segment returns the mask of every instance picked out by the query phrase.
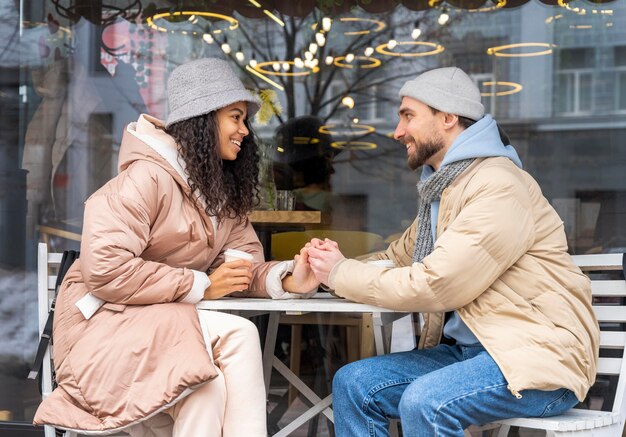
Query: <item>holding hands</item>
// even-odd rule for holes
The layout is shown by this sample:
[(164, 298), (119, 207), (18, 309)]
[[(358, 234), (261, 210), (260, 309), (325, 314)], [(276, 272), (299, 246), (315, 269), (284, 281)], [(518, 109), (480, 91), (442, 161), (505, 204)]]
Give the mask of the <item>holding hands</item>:
[[(337, 263), (345, 258), (340, 251), (336, 242), (329, 239), (322, 240), (314, 238), (302, 248), (294, 258), (294, 268), (292, 274), (282, 278), (282, 286), (285, 291), (293, 293), (307, 293), (316, 289), (322, 283), (328, 285), (329, 275)], [(204, 299), (217, 299), (233, 293), (247, 290), (252, 279), (252, 263), (246, 260), (239, 259), (222, 263), (209, 277), (212, 284), (204, 291)]]
[(282, 282), (284, 290), (293, 293), (306, 293), (317, 288), (320, 283), (311, 268), (309, 261), (308, 249), (306, 247), (301, 249), (299, 254), (295, 255), (294, 260), (295, 264), (292, 274), (284, 278)]
[(306, 244), (304, 250), (308, 251), (308, 261), (310, 266), (318, 281), (326, 285), (330, 286), (329, 281), (329, 276), (336, 264), (345, 258), (339, 249), (338, 245), (335, 241), (328, 239), (322, 240), (315, 238)]

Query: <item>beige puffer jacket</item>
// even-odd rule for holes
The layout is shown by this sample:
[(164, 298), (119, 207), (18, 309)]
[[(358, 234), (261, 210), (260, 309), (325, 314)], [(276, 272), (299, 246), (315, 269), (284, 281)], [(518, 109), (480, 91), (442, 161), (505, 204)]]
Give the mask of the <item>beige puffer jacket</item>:
[(420, 263), (412, 263), (415, 241), (416, 223), (376, 258), (393, 260), (400, 268), (386, 270), (354, 260), (345, 260), (334, 268), (329, 281), (338, 295), (359, 302), (401, 310), (426, 313), (420, 347), (432, 347), (441, 340), (443, 326), (443, 312), (455, 310), (497, 363), (509, 383), (509, 389), (516, 396), (524, 389), (553, 390), (564, 387), (573, 391), (581, 401), (595, 379), (599, 347), (599, 329), (591, 305), (590, 281), (573, 263), (569, 255), (562, 221), (544, 197), (535, 180), (505, 157), (478, 159), (443, 192), (440, 204), (436, 241), (433, 252)]
[[(253, 279), (250, 288), (258, 291), (255, 295), (266, 296), (266, 285), (269, 272), (276, 263), (265, 263), (261, 246), (250, 223), (226, 220), (218, 227), (191, 196), (189, 185), (167, 160), (168, 149), (176, 156), (174, 140), (153, 126), (158, 120), (144, 116), (125, 132), (120, 153), (120, 174), (92, 195), (86, 202), (80, 258), (67, 273), (57, 300), (54, 322), (54, 358), (58, 387), (40, 406), (34, 419), (34, 424), (50, 424), (61, 428), (97, 432), (117, 430), (141, 421), (167, 408), (217, 375), (208, 352), (194, 304), (200, 300), (208, 283), (207, 272), (221, 265), (225, 248), (236, 248), (254, 255)], [(88, 293), (106, 302), (88, 320), (76, 303)], [(152, 136), (166, 146), (160, 154), (141, 140), (142, 135)]]

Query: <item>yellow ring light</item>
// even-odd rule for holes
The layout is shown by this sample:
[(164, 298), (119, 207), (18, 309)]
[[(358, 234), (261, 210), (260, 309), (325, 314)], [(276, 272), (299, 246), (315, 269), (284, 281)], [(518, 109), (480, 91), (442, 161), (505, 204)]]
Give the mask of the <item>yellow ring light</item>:
[[(523, 57), (540, 56), (545, 55), (552, 54), (554, 45), (549, 43), (515, 43), (506, 45), (491, 47), (487, 49), (487, 54), (498, 57)], [(523, 47), (531, 47), (539, 49), (546, 49), (544, 50), (527, 53), (511, 53), (503, 52), (504, 50), (508, 50), (516, 48), (521, 48)]]
[[(169, 30), (156, 24), (155, 21), (159, 19), (165, 19), (166, 17), (185, 16), (201, 16), (211, 18), (215, 18), (229, 22), (228, 30), (233, 30), (239, 27), (239, 21), (233, 17), (226, 15), (217, 13), (202, 11), (179, 11), (174, 13), (167, 12), (157, 13), (146, 18), (146, 23), (152, 28), (161, 32), (169, 32)], [(193, 32), (193, 34), (198, 34), (197, 32)]]
[(357, 141), (338, 141), (331, 143), (331, 147), (338, 149), (361, 150), (372, 150), (377, 148), (377, 144), (369, 142)]
[(432, 47), (433, 49), (429, 51), (424, 52), (406, 53), (399, 53), (388, 50), (388, 43), (380, 44), (375, 50), (379, 53), (391, 56), (406, 57), (419, 57), (435, 55), (441, 53), (446, 49), (444, 47), (438, 44), (430, 42), (412, 41), (402, 41), (397, 43), (398, 46), (403, 45), (412, 45)]
[(494, 89), (499, 86), (504, 87), (510, 87), (511, 89), (503, 91), (481, 92), (481, 96), (504, 96), (518, 93), (524, 88), (521, 84), (513, 82), (497, 81), (487, 81), (482, 83), (484, 84), (482, 85), (494, 87)]
[[(369, 64), (359, 65), (358, 67), (363, 69), (372, 68), (378, 68), (381, 64), (381, 60), (372, 57), (362, 56), (355, 56), (355, 60), (369, 61)], [(334, 58), (333, 64), (338, 67), (343, 68), (354, 68), (354, 66), (343, 62), (341, 62), (345, 60), (345, 56), (339, 56)]]
[(258, 63), (252, 68), (255, 70), (266, 75), (270, 75), (286, 77), (289, 76), (295, 77), (302, 76), (307, 76), (312, 73), (316, 73), (319, 71), (319, 67), (309, 68), (309, 71), (303, 71), (295, 72), (285, 71), (283, 72), (279, 71), (267, 70), (262, 67), (273, 66), (274, 63), (278, 63), (282, 64), (286, 63), (290, 65), (295, 65), (295, 61), (267, 61)]
[[(364, 135), (375, 132), (375, 128), (373, 126), (361, 124), (351, 124), (350, 128), (354, 127), (360, 129), (360, 131), (354, 132), (350, 131), (347, 135), (357, 136)], [(332, 131), (333, 127), (334, 128), (338, 126), (335, 124), (327, 124), (329, 125), (324, 125), (320, 127), (318, 131), (321, 133), (333, 135), (346, 135), (346, 131)]]

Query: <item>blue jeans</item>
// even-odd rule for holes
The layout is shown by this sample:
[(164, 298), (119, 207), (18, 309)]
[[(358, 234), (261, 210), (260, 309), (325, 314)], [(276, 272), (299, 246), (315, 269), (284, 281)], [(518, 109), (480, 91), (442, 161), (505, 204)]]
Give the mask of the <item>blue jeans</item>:
[(404, 437), (453, 437), (463, 437), (463, 430), (473, 424), (483, 424), (494, 420), (516, 417), (545, 417), (560, 414), (578, 404), (575, 394), (566, 388), (553, 391), (521, 390), (522, 399), (517, 399), (507, 388), (507, 382), (495, 362), (482, 346), (458, 346), (440, 345), (431, 349), (415, 350), (370, 358), (349, 364), (339, 370), (333, 379), (333, 405), (336, 436), (341, 437), (388, 436), (389, 418), (400, 418)]

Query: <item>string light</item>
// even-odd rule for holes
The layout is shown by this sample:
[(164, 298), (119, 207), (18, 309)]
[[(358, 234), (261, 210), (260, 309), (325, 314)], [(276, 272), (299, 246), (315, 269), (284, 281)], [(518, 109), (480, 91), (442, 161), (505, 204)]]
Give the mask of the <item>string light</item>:
[(326, 65), (331, 65), (333, 63), (334, 59), (332, 56), (326, 56), (325, 61)]
[(412, 39), (416, 40), (421, 34), (421, 32), (419, 20), (416, 20), (415, 22), (413, 32), (412, 30), (411, 35)]
[(345, 57), (345, 61), (349, 63), (351, 63), (354, 59), (355, 58), (354, 54), (350, 53), (348, 53)]
[(319, 32), (315, 34), (315, 38), (317, 43), (320, 47), (323, 47), (325, 44), (326, 40), (324, 34), (320, 32)]
[(355, 104), (355, 102), (353, 98), (349, 96), (344, 96), (341, 101), (342, 104), (351, 109), (354, 108)]
[(370, 56), (374, 53), (374, 48), (370, 47), (367, 47), (364, 51), (365, 56), (369, 57)]
[(324, 17), (322, 20), (322, 26), (323, 30), (327, 32), (330, 31), (332, 23), (332, 19), (328, 17)]
[(443, 26), (444, 25), (448, 22), (450, 17), (449, 16), (446, 9), (444, 8), (441, 14), (438, 18), (438, 23)]

